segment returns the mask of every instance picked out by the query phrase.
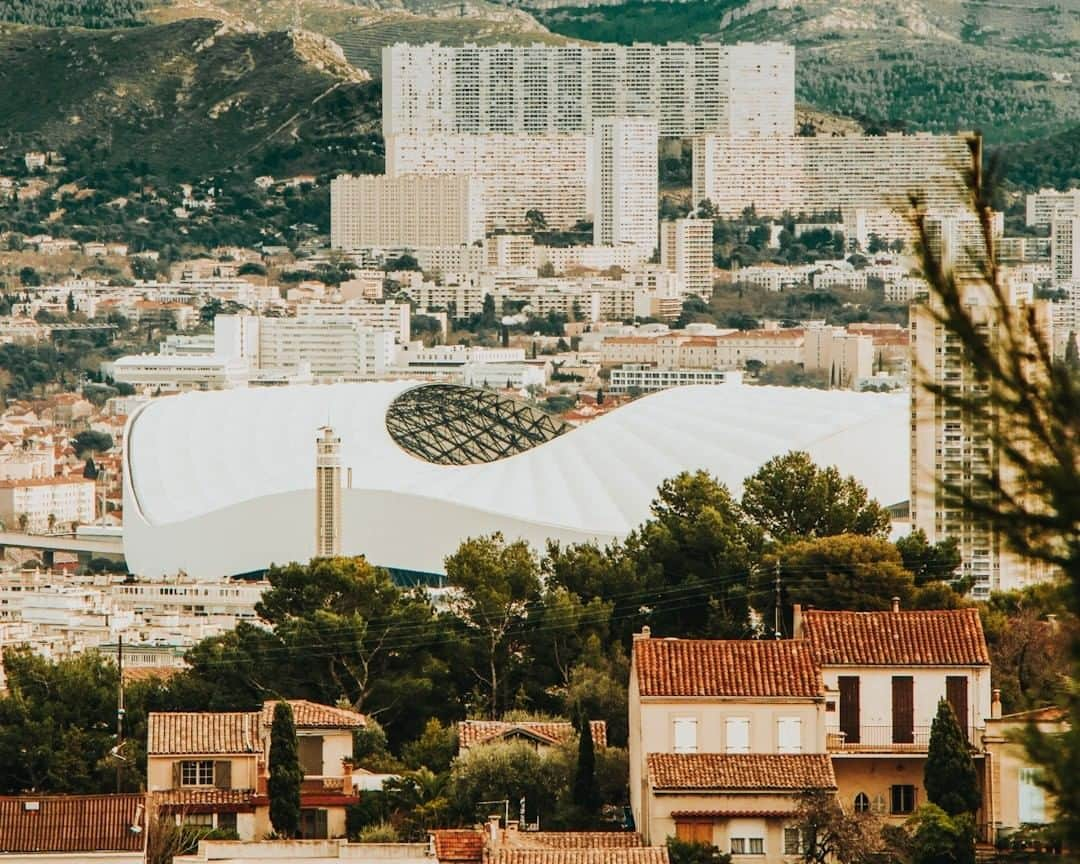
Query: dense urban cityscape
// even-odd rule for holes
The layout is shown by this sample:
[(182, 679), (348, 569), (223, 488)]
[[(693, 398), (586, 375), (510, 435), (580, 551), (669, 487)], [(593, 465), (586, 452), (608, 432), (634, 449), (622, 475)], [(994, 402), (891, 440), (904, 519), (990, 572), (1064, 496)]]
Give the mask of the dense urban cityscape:
[(1080, 851), (1080, 12), (1073, 2), (888, 0), (404, 0), (395, 6), (347, 0), (0, 0), (0, 864), (395, 861), (440, 864), (1028, 864), (1071, 859)]

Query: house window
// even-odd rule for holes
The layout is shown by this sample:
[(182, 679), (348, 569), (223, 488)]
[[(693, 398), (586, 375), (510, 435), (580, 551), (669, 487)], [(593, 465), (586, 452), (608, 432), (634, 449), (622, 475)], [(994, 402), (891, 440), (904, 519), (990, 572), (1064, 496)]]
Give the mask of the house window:
[(213, 768), (214, 764), (212, 760), (190, 760), (181, 762), (181, 786), (213, 786)]
[(213, 813), (188, 813), (183, 818), (183, 824), (186, 826), (213, 828)]
[(703, 843), (712, 844), (714, 823), (712, 819), (676, 819), (676, 837), (684, 842)]
[(866, 813), (870, 812), (871, 804), (869, 797), (866, 793), (861, 792), (856, 794), (854, 801), (854, 809), (856, 813)]
[(1023, 824), (1042, 824), (1046, 822), (1044, 789), (1036, 782), (1037, 775), (1035, 769), (1025, 768), (1019, 771), (1019, 788), (1018, 792), (1019, 808), (1019, 821)]
[(913, 812), (915, 808), (915, 786), (907, 784), (891, 785), (891, 814), (909, 814)]
[(681, 717), (674, 720), (674, 753), (697, 753), (697, 722), (696, 718)]
[(732, 855), (739, 855), (746, 854), (746, 838), (736, 838), (734, 837), (730, 839), (730, 850)]
[(237, 832), (237, 817), (236, 813), (229, 812), (227, 813), (221, 813), (217, 814), (217, 829), (220, 831), (226, 831)]
[(777, 720), (777, 753), (802, 753), (801, 726), (801, 719), (796, 717), (782, 717)]
[(749, 854), (758, 855), (764, 855), (764, 839), (760, 837), (749, 838)]
[(750, 753), (750, 722), (748, 718), (726, 718), (726, 753)]
[(300, 736), (298, 740), (298, 756), (301, 768), (305, 776), (321, 776), (323, 772), (323, 738), (319, 736)]
[(801, 833), (799, 827), (785, 827), (783, 837), (784, 849), (783, 854), (786, 856), (798, 856), (803, 854), (804, 850)]

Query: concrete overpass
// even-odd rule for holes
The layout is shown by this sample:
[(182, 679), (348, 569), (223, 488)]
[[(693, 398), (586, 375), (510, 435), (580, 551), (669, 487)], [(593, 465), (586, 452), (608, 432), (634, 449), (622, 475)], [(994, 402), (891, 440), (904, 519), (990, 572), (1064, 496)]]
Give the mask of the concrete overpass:
[(49, 535), (31, 534), (9, 531), (0, 531), (0, 551), (8, 547), (37, 550), (42, 551), (43, 565), (52, 566), (54, 554), (58, 552), (72, 553), (87, 559), (95, 557), (123, 558), (123, 543), (121, 537), (77, 537), (69, 535)]

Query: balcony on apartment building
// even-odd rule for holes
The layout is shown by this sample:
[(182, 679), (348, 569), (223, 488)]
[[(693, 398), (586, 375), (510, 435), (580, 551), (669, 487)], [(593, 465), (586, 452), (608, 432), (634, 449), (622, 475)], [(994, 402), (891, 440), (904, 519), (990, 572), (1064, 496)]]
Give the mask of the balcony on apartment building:
[[(843, 729), (836, 727), (826, 728), (826, 745), (828, 752), (835, 754), (871, 754), (878, 753), (899, 754), (903, 753), (924, 754), (928, 751), (931, 729), (929, 725), (921, 726), (863, 725), (858, 727)], [(982, 730), (967, 728), (964, 733), (968, 741), (977, 741)]]

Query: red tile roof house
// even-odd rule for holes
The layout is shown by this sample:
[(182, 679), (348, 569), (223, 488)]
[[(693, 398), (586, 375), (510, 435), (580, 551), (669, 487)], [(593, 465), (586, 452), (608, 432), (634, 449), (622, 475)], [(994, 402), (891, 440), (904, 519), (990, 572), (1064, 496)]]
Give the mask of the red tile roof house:
[(808, 788), (835, 790), (836, 781), (830, 756), (826, 753), (825, 686), (809, 645), (794, 641), (744, 641), (653, 639), (647, 628), (634, 640), (630, 684), (630, 792), (635, 825), (649, 844), (660, 845), (670, 836), (716, 845), (739, 860), (779, 862), (799, 853), (798, 835), (792, 833), (798, 795)]
[(667, 848), (646, 846), (640, 834), (628, 832), (521, 832), (514, 820), (504, 829), (496, 816), (485, 828), (438, 830), (432, 833), (432, 845), (438, 864), (669, 864)]
[(0, 797), (0, 860), (6, 864), (37, 862), (84, 864), (90, 860), (95, 864), (132, 864), (143, 861), (146, 835), (146, 797), (142, 794), (80, 796), (32, 795)]
[[(260, 840), (271, 833), (267, 789), (270, 731), (275, 701), (267, 701), (260, 711), (157, 713), (149, 714), (147, 782), (155, 812), (168, 814), (186, 822), (236, 832), (241, 840)], [(359, 801), (352, 784), (353, 731), (366, 725), (364, 716), (355, 712), (300, 700), (291, 700), (297, 733), (300, 764), (303, 769), (301, 837), (309, 839), (344, 837), (346, 807)]]
[(630, 682), (630, 744), (631, 803), (636, 825), (649, 843), (661, 843), (670, 835), (712, 842), (735, 857), (768, 863), (788, 861), (799, 853), (800, 839), (792, 819), (798, 793), (807, 788), (834, 790), (848, 811), (875, 812), (898, 823), (926, 800), (922, 782), (931, 722), (942, 697), (950, 702), (968, 736), (983, 778), (991, 776), (990, 760), (981, 742), (991, 701), (989, 657), (977, 610), (903, 611), (897, 606), (886, 612), (795, 611), (795, 639), (766, 642), (739, 642), (651, 638), (647, 630), (635, 637)]
[[(477, 746), (520, 740), (528, 742), (541, 753), (564, 743), (574, 737), (576, 733), (572, 724), (567, 721), (499, 721), (465, 720), (458, 724), (459, 751), (463, 753)], [(594, 745), (601, 748), (606, 747), (606, 723), (602, 721), (590, 721)]]

